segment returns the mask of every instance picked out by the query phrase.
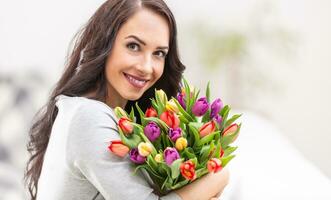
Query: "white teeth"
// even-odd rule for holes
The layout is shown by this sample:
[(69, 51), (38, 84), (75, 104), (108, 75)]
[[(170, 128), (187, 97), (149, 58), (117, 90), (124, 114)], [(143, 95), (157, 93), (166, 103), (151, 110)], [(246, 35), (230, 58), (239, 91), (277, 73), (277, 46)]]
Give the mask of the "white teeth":
[(129, 75), (126, 76), (129, 78), (130, 82), (131, 81), (138, 85), (143, 86), (146, 81), (144, 81), (138, 80), (134, 78)]

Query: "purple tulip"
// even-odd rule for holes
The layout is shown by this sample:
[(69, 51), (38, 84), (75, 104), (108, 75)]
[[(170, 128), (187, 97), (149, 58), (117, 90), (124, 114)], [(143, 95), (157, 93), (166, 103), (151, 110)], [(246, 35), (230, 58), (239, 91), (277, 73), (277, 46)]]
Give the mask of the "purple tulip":
[(177, 99), (181, 106), (185, 109), (186, 109), (185, 99), (183, 94), (182, 93), (178, 93), (177, 95)]
[(134, 148), (130, 150), (129, 154), (131, 161), (132, 161), (137, 164), (141, 164), (145, 162), (146, 161), (146, 157), (140, 155), (138, 151), (138, 148)]
[(192, 109), (192, 113), (197, 116), (202, 116), (206, 113), (209, 108), (209, 104), (206, 97), (202, 97), (201, 99), (200, 97), (194, 105)]
[(180, 158), (178, 151), (175, 148), (167, 147), (164, 152), (164, 159), (167, 164), (167, 165), (171, 165), (174, 161)]
[(153, 142), (158, 138), (159, 138), (161, 132), (159, 127), (158, 126), (155, 122), (150, 122), (145, 126), (144, 131), (144, 132), (148, 139), (152, 142)]
[(169, 128), (169, 130), (168, 134), (170, 138), (173, 142), (176, 142), (177, 139), (182, 136), (181, 132), (182, 132), (181, 128), (177, 127), (179, 128)]
[(223, 103), (220, 98), (217, 98), (211, 105), (211, 113), (210, 117), (213, 118), (216, 116), (223, 107)]
[(220, 126), (222, 122), (222, 117), (218, 114), (211, 119), (215, 120)]

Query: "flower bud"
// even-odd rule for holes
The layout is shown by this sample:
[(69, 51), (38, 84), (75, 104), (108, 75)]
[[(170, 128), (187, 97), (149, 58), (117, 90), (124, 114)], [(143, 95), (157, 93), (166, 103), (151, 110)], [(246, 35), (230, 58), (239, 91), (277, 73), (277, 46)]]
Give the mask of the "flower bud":
[(163, 157), (162, 154), (156, 154), (155, 158), (154, 158), (157, 163), (161, 163), (163, 161)]
[(166, 111), (164, 112), (160, 115), (160, 119), (166, 123), (170, 128), (175, 128), (179, 127), (180, 120), (179, 120), (178, 116), (174, 113), (170, 111)]
[(108, 147), (111, 152), (121, 157), (123, 157), (129, 152), (129, 148), (125, 145), (123, 143), (121, 140), (114, 140), (110, 142), (112, 143), (108, 146)]
[(177, 96), (177, 98), (176, 98), (181, 106), (182, 106), (185, 111), (186, 109), (186, 105), (185, 101), (186, 101), (183, 93), (178, 93)]
[(129, 154), (130, 156), (130, 160), (137, 164), (141, 164), (145, 162), (146, 161), (146, 157), (140, 155), (137, 148), (132, 148), (134, 149), (131, 149)]
[(195, 165), (191, 160), (187, 160), (189, 161), (183, 162), (180, 166), (180, 171), (183, 177), (189, 180), (194, 180), (196, 177), (195, 169)]
[(156, 110), (152, 107), (151, 107), (147, 109), (145, 115), (147, 117), (157, 117), (158, 115)]
[(206, 123), (199, 129), (199, 133), (201, 138), (215, 131), (216, 125), (215, 127), (215, 122), (213, 121), (211, 121)]
[(140, 155), (146, 157), (151, 154), (153, 149), (153, 145), (149, 143), (144, 142), (140, 142), (142, 143), (139, 143), (138, 147), (138, 151)]
[[(224, 130), (222, 135), (224, 136), (231, 135), (235, 133), (239, 127), (236, 123), (234, 124), (233, 124)], [(238, 136), (237, 134), (237, 136), (233, 138), (232, 142), (235, 141)]]
[(213, 172), (215, 173), (221, 170), (222, 169), (222, 165), (221, 165), (222, 163), (220, 159), (216, 158), (214, 158), (210, 159), (207, 163), (207, 168), (209, 172)]
[(218, 114), (216, 115), (212, 118), (217, 124), (219, 124), (220, 127), (222, 123), (222, 117)]
[(153, 122), (150, 122), (146, 125), (144, 129), (144, 133), (148, 139), (152, 142), (153, 142), (157, 139), (159, 138), (161, 131), (157, 124), (156, 123), (152, 121)]
[(192, 113), (196, 116), (202, 116), (207, 112), (209, 108), (209, 104), (206, 97), (201, 97), (203, 98), (199, 98), (195, 103), (192, 108)]
[(176, 149), (171, 147), (167, 147), (164, 152), (164, 157), (166, 164), (170, 166), (174, 161), (180, 158), (179, 154)]
[(176, 149), (179, 151), (181, 151), (187, 147), (187, 140), (183, 137), (181, 137), (177, 139), (175, 145)]
[(217, 98), (211, 105), (211, 109), (210, 118), (214, 118), (217, 114), (218, 116), (219, 111), (223, 108), (223, 103), (220, 98)]
[(156, 90), (155, 95), (158, 96), (162, 103), (166, 103), (168, 101), (166, 93), (161, 89), (160, 90)]
[(176, 103), (175, 103), (173, 99), (172, 99), (166, 103), (166, 110), (174, 112), (174, 113), (178, 113), (179, 111), (179, 110)]
[(124, 110), (120, 107), (116, 107), (114, 110), (115, 114), (117, 118), (123, 118), (121, 117), (129, 118), (129, 117), (125, 110)]
[(169, 128), (168, 133), (168, 134), (170, 138), (173, 142), (176, 142), (177, 139), (182, 136), (182, 131), (180, 127), (176, 128)]
[(129, 118), (123, 117), (121, 119), (120, 117), (119, 124), (118, 122), (120, 128), (126, 136), (127, 135), (128, 135), (132, 133), (133, 131), (133, 126), (131, 120), (127, 119)]

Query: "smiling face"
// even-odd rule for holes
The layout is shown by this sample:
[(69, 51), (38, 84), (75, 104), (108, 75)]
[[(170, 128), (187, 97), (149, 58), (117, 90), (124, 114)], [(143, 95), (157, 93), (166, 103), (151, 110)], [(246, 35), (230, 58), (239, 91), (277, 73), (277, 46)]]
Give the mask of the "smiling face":
[(119, 106), (124, 107), (128, 99), (129, 100), (136, 100), (140, 98), (146, 90), (150, 88), (161, 76), (163, 72), (165, 63), (165, 59), (169, 46), (169, 27), (165, 18), (147, 9), (140, 9), (122, 25), (118, 32), (111, 52), (106, 61), (106, 74), (108, 95), (107, 104), (113, 107)]

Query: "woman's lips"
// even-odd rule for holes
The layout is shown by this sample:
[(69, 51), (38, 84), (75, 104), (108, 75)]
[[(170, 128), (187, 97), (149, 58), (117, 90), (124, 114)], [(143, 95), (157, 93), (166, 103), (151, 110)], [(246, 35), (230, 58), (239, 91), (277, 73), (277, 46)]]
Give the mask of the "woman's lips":
[(148, 80), (143, 80), (145, 79), (138, 78), (135, 76), (134, 76), (124, 73), (124, 75), (130, 84), (137, 88), (142, 88), (147, 84)]

